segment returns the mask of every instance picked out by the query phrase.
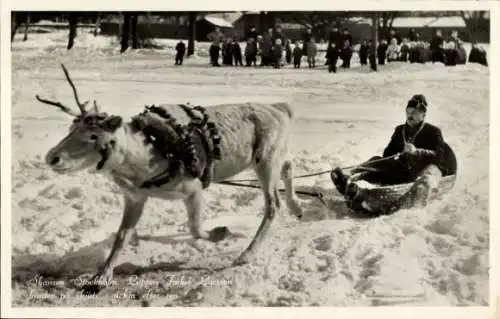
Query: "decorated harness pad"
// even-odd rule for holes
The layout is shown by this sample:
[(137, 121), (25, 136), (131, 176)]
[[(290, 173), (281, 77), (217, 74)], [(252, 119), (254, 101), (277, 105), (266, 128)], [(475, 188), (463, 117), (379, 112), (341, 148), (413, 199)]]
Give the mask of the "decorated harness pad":
[(132, 118), (132, 125), (146, 136), (146, 143), (151, 143), (169, 162), (168, 168), (163, 172), (143, 183), (142, 187), (147, 188), (153, 186), (159, 187), (177, 177), (184, 175), (199, 178), (205, 188), (209, 186), (213, 177), (214, 160), (221, 160), (220, 143), (220, 136), (214, 123), (210, 122), (204, 108), (200, 106), (179, 105), (190, 118), (190, 122), (186, 125), (181, 124), (164, 108), (152, 105), (146, 107), (144, 112)]

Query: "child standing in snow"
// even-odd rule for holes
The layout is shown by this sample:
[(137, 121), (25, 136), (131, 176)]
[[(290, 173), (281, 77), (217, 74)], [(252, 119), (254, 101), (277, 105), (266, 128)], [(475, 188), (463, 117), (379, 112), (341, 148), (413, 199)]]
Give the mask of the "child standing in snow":
[(295, 46), (293, 50), (293, 56), (294, 68), (300, 68), (301, 61), (302, 55), (303, 57), (303, 52), (299, 45), (299, 41), (295, 42)]

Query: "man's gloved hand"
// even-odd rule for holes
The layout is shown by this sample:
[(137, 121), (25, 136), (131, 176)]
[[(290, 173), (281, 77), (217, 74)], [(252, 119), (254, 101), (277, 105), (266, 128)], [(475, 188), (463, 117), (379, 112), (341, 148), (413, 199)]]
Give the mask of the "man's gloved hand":
[(405, 143), (404, 149), (402, 153), (402, 155), (406, 157), (407, 158), (419, 158), (427, 156), (434, 156), (435, 152), (434, 151), (420, 148), (416, 148), (413, 144), (409, 143)]

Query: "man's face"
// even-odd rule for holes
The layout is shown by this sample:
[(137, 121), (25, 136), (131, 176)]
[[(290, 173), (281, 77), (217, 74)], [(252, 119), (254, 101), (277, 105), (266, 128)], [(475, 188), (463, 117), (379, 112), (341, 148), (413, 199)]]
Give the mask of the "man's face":
[(421, 123), (425, 118), (425, 111), (423, 111), (413, 107), (407, 107), (406, 110), (406, 116), (407, 124), (412, 127), (417, 125)]

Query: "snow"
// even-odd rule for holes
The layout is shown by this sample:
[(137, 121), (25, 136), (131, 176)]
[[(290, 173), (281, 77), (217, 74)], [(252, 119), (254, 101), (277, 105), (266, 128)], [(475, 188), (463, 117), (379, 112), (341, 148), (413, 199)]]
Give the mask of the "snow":
[[(40, 35), (30, 34), (27, 42), (15, 41), (12, 50), (12, 241), (13, 306), (345, 306), (402, 305), (447, 306), (486, 306), (489, 298), (489, 69), (476, 64), (460, 66), (390, 64), (373, 73), (356, 65), (350, 70), (330, 75), (323, 66), (315, 70), (306, 69), (209, 68), (206, 53), (209, 44), (197, 43), (201, 53), (186, 60), (183, 67), (173, 66), (173, 47), (177, 41), (162, 41), (170, 46), (164, 49), (128, 51), (121, 56), (117, 39), (80, 33), (72, 51), (66, 52), (66, 32)], [(239, 236), (216, 243), (193, 240), (188, 234), (185, 211), (181, 203), (149, 200), (137, 229), (137, 237), (120, 255), (115, 277), (119, 284), (103, 290), (98, 298), (81, 298), (69, 283), (75, 276), (93, 274), (107, 256), (122, 216), (123, 202), (116, 186), (103, 176), (82, 172), (61, 176), (49, 170), (43, 162), (46, 152), (67, 133), (70, 121), (67, 115), (34, 99), (35, 94), (74, 105), (72, 94), (58, 63), (66, 64), (82, 99), (95, 99), (106, 112), (130, 116), (142, 111), (145, 104), (189, 102), (208, 106), (219, 103), (255, 101), (288, 101), (296, 113), (291, 148), (296, 174), (309, 173), (357, 163), (381, 152), (397, 124), (403, 120), (405, 102), (415, 93), (424, 93), (430, 102), (428, 120), (441, 127), (446, 141), (455, 149), (459, 162), (459, 173), (456, 185), (447, 196), (423, 209), (403, 210), (394, 215), (373, 219), (342, 218), (339, 210), (325, 208), (315, 199), (303, 197), (306, 213), (303, 221), (298, 221), (283, 209), (273, 224), (271, 234), (253, 263), (239, 267), (228, 266), (249, 243), (262, 217), (263, 198), (258, 190), (213, 185), (206, 191), (207, 205), (204, 227), (226, 226)], [(327, 176), (296, 180), (297, 189), (332, 188)], [(48, 289), (33, 282), (34, 273), (64, 284)], [(129, 280), (135, 275), (143, 283), (132, 285)]]

